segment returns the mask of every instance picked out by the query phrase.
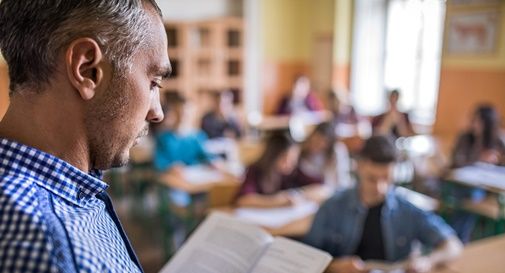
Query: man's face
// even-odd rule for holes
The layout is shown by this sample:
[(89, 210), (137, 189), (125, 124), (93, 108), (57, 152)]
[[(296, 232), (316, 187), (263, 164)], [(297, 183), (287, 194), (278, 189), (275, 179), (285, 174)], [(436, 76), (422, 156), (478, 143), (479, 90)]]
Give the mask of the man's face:
[(150, 20), (147, 30), (150, 34), (145, 45), (136, 52), (132, 59), (131, 70), (113, 74), (104, 91), (95, 97), (88, 109), (86, 122), (89, 142), (92, 167), (101, 170), (125, 165), (129, 158), (129, 149), (137, 143), (139, 139), (147, 134), (149, 122), (160, 122), (163, 118), (159, 97), (159, 85), (163, 77), (170, 69), (170, 65), (167, 50), (167, 39), (160, 17), (151, 10), (147, 10)]
[(387, 193), (392, 182), (393, 167), (394, 163), (386, 164), (381, 164), (373, 162), (369, 160), (360, 160), (358, 164), (359, 186), (359, 191), (361, 200), (366, 206), (370, 207), (379, 204), (384, 201)]
[(399, 95), (397, 94), (391, 94), (389, 97), (389, 103), (391, 107), (392, 108), (396, 108), (397, 106), (397, 104), (399, 99)]

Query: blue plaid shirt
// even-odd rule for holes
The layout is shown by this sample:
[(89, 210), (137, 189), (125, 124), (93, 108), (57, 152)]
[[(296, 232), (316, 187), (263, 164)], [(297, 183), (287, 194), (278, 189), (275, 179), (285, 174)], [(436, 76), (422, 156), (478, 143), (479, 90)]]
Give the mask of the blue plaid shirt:
[(141, 272), (140, 265), (112, 208), (112, 203), (105, 192), (107, 185), (99, 179), (100, 173), (88, 174), (53, 156), (30, 147), (15, 142), (0, 138), (0, 272), (114, 272)]

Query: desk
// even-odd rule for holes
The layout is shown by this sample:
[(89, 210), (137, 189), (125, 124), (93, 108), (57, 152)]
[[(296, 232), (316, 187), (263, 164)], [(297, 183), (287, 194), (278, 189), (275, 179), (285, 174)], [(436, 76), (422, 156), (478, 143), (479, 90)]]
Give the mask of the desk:
[(293, 138), (298, 141), (303, 141), (313, 130), (318, 124), (325, 122), (330, 121), (331, 117), (331, 113), (327, 111), (321, 111), (317, 112), (303, 112), (290, 115), (257, 117), (259, 118), (250, 124), (251, 126), (261, 131), (267, 131), (289, 130)]
[[(300, 237), (305, 235), (309, 231), (313, 221), (315, 214), (316, 213), (309, 215), (300, 219), (293, 221), (283, 226), (277, 228), (261, 227), (268, 232), (273, 236), (294, 237)], [(236, 209), (229, 207), (225, 207), (221, 208), (214, 209), (211, 211), (218, 211), (233, 215)]]
[[(182, 221), (184, 227), (184, 231), (188, 233), (195, 228), (204, 215), (204, 209), (209, 201), (209, 194), (212, 203), (212, 189), (218, 187), (225, 187), (229, 186), (237, 189), (240, 184), (239, 178), (231, 174), (222, 171), (220, 180), (211, 180), (201, 183), (194, 183), (186, 180), (182, 172), (168, 172), (159, 175), (157, 180), (163, 188), (159, 190), (160, 196), (159, 209), (161, 216), (161, 221), (164, 233), (163, 235), (165, 256), (168, 258), (173, 254), (174, 250), (173, 238), (175, 233), (174, 228), (176, 221)], [(190, 199), (187, 207), (183, 207), (173, 206), (172, 199), (170, 201), (166, 192), (167, 188), (181, 191), (188, 194)], [(203, 200), (205, 203), (194, 201), (196, 200)], [(218, 199), (224, 198), (219, 195)]]
[(435, 273), (505, 273), (505, 236), (501, 236), (493, 237), (471, 243), (465, 247), (461, 256), (454, 261), (439, 269), (432, 272)]
[(187, 181), (182, 175), (171, 172), (160, 174), (159, 178), (159, 182), (163, 185), (173, 189), (179, 190), (187, 193), (191, 195), (206, 193), (210, 191), (214, 186), (219, 185), (236, 185), (240, 183), (239, 178), (229, 173), (225, 172), (221, 172), (222, 176), (222, 179), (216, 180), (211, 180), (201, 183), (196, 184), (191, 182)]
[[(505, 232), (505, 168), (481, 164), (478, 164), (453, 170), (449, 174), (444, 180), (450, 184), (445, 183), (442, 196), (444, 205), (449, 208), (461, 208), (472, 213), (486, 217), (493, 220), (494, 230), (494, 234), (500, 234)], [(465, 187), (482, 189), (491, 194), (487, 198), (479, 202), (474, 202), (466, 200), (457, 200), (449, 194), (451, 189), (446, 187), (452, 185), (449, 183), (460, 185)]]
[[(283, 219), (281, 222), (287, 221), (284, 225), (275, 227), (269, 226), (261, 226), (261, 224), (257, 224), (274, 236), (297, 237), (304, 236), (309, 230), (312, 224), (315, 215), (320, 205), (333, 195), (334, 191), (332, 187), (316, 185), (311, 185), (299, 190), (303, 195), (303, 199), (294, 207), (263, 209), (258, 209), (259, 211), (252, 213), (256, 215), (265, 213), (271, 218), (278, 220)], [(236, 216), (258, 223), (264, 223), (255, 216), (251, 217), (251, 210), (256, 210), (255, 208), (251, 208), (248, 213), (244, 213), (244, 210), (240, 211), (241, 216)], [(215, 210), (234, 215), (236, 215), (238, 208), (227, 207), (212, 209)]]
[(469, 187), (480, 188), (493, 193), (501, 194), (505, 193), (505, 167), (490, 166), (485, 164), (478, 165), (474, 165), (452, 170), (446, 178), (445, 180), (463, 185)]

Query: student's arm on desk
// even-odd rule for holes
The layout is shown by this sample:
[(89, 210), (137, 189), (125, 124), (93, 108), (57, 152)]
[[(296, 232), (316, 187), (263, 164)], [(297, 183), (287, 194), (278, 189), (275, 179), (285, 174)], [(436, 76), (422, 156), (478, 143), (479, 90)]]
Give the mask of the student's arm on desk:
[(446, 263), (458, 257), (462, 251), (463, 246), (457, 237), (452, 236), (442, 242), (433, 252), (426, 256), (415, 257), (411, 258), (407, 266), (408, 272), (416, 273), (420, 273), (429, 272), (438, 265)]
[(409, 262), (408, 269), (412, 272), (428, 272), (437, 265), (448, 262), (459, 256), (463, 248), (462, 244), (456, 236), (453, 231), (445, 222), (441, 217), (432, 213), (426, 212), (416, 208), (416, 209), (410, 212), (415, 216), (414, 225), (417, 230), (417, 238), (423, 245), (435, 248), (430, 254), (426, 256), (412, 257)]
[(273, 195), (265, 195), (254, 193), (250, 193), (242, 196), (237, 199), (236, 204), (237, 206), (242, 207), (270, 208), (290, 206), (293, 205), (293, 201), (290, 196), (287, 192), (280, 192)]
[(363, 273), (367, 272), (365, 265), (365, 264), (359, 257), (353, 256), (348, 256), (350, 257), (345, 257), (334, 259), (327, 268), (325, 272), (326, 273)]

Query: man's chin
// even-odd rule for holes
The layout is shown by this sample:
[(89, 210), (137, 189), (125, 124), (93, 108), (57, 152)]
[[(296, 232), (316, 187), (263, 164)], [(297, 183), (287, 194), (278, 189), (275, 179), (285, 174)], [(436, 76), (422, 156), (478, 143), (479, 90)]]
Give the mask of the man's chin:
[(119, 155), (114, 158), (109, 166), (109, 168), (118, 168), (126, 166), (129, 163), (130, 159), (130, 155), (129, 150), (126, 150), (126, 151)]

